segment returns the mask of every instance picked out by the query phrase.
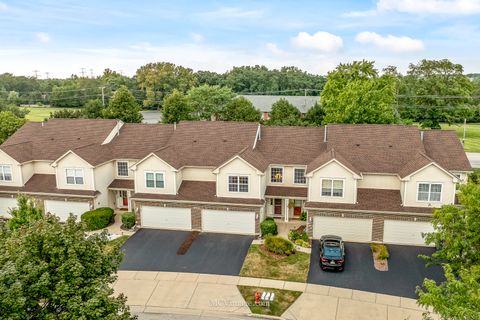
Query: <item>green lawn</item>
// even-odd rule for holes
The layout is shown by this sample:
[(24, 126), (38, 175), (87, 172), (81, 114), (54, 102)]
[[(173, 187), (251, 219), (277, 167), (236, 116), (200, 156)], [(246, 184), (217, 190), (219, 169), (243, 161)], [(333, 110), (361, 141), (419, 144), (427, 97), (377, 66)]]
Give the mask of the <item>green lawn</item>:
[(49, 118), (50, 117), (50, 113), (59, 110), (65, 109), (66, 108), (45, 107), (35, 106), (37, 107), (23, 107), (23, 109), (29, 110), (29, 112), (26, 116), (26, 119), (30, 121), (36, 122), (40, 122), (45, 120), (45, 118)]
[[(466, 136), (464, 149), (468, 152), (480, 152), (480, 124), (476, 123), (472, 124), (467, 124), (466, 129)], [(453, 124), (455, 125), (442, 124), (442, 129), (448, 129), (456, 131), (459, 139), (463, 139), (463, 124)]]
[(299, 252), (279, 259), (266, 254), (260, 249), (260, 245), (251, 245), (240, 272), (240, 276), (273, 279), (300, 282), (306, 282), (310, 263), (310, 255), (305, 253)]
[[(303, 292), (284, 290), (269, 288), (259, 288), (247, 286), (237, 286), (240, 292), (247, 303), (252, 313), (257, 314), (269, 315), (274, 316), (280, 317), (296, 300)], [(264, 302), (259, 305), (255, 305), (255, 292), (257, 291), (261, 293), (265, 291), (266, 292), (271, 292), (275, 293), (274, 301), (268, 302)]]

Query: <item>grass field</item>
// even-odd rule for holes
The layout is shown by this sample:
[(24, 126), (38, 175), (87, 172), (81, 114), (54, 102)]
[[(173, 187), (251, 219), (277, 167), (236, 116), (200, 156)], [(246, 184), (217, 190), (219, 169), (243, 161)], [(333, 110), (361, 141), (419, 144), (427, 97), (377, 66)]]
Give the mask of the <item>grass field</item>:
[(25, 107), (22, 109), (26, 109), (30, 112), (26, 115), (26, 119), (30, 121), (36, 122), (40, 122), (44, 120), (50, 116), (50, 113), (55, 111), (65, 109), (65, 108), (44, 107)]
[[(464, 148), (466, 152), (480, 152), (480, 126), (479, 122), (474, 124), (467, 124), (466, 129), (466, 136)], [(450, 126), (446, 124), (442, 124), (442, 129), (456, 130), (458, 136), (460, 140), (463, 139), (463, 124), (458, 124)]]

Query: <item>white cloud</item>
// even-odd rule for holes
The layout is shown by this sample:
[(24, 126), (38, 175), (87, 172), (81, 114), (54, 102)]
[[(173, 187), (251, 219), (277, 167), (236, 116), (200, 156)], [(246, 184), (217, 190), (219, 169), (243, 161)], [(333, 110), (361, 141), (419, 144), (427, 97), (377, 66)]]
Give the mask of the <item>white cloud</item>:
[(201, 34), (193, 32), (192, 32), (189, 34), (191, 39), (195, 42), (201, 42), (205, 40), (205, 37)]
[(293, 45), (299, 48), (303, 48), (312, 49), (324, 52), (333, 52), (339, 50), (343, 45), (343, 41), (341, 37), (332, 34), (327, 32), (319, 31), (312, 35), (306, 32), (299, 32), (298, 35), (291, 39)]
[(218, 9), (213, 11), (201, 13), (200, 15), (208, 18), (221, 18), (225, 19), (238, 18), (255, 18), (259, 17), (263, 15), (263, 11), (259, 10), (245, 10), (241, 8), (235, 7), (222, 7)]
[(343, 16), (348, 17), (362, 17), (376, 15), (383, 12), (396, 12), (423, 15), (473, 15), (480, 14), (480, 0), (378, 0), (376, 4), (376, 8), (365, 11), (357, 11), (345, 13)]
[(355, 40), (360, 43), (372, 44), (377, 47), (387, 51), (398, 53), (412, 52), (421, 51), (424, 49), (424, 43), (420, 40), (411, 38), (406, 36), (402, 36), (398, 37), (392, 35), (382, 36), (374, 32), (362, 32), (356, 35)]
[(5, 3), (1, 2), (0, 3), (0, 12), (7, 11), (8, 7)]
[(268, 51), (277, 56), (287, 56), (288, 54), (289, 53), (281, 49), (274, 43), (267, 43), (265, 46)]
[(44, 32), (37, 32), (35, 35), (38, 41), (44, 44), (49, 43), (51, 39), (50, 38), (49, 34)]

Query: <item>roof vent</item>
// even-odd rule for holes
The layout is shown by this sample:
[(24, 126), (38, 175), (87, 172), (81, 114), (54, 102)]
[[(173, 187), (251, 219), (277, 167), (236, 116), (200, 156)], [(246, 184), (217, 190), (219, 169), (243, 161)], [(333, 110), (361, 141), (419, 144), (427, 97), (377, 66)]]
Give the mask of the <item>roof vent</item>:
[(325, 125), (324, 130), (324, 142), (327, 142), (327, 125)]
[(361, 145), (357, 143), (356, 146), (359, 147)]
[(173, 124), (174, 132), (176, 130), (177, 124), (175, 121)]
[(424, 137), (424, 131), (420, 131), (421, 142), (422, 141), (423, 143)]
[(196, 141), (198, 140), (193, 140), (194, 143), (198, 142)]
[(227, 139), (223, 139), (223, 142), (227, 142)]

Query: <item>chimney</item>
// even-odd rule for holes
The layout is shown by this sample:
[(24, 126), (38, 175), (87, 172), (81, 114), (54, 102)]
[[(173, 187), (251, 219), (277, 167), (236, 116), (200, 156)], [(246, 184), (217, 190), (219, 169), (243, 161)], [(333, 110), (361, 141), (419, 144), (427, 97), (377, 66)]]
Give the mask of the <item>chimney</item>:
[(327, 142), (327, 125), (325, 125), (324, 130), (324, 142)]

